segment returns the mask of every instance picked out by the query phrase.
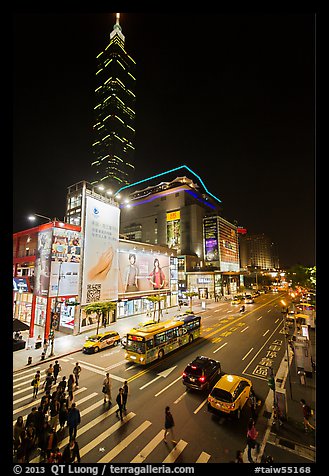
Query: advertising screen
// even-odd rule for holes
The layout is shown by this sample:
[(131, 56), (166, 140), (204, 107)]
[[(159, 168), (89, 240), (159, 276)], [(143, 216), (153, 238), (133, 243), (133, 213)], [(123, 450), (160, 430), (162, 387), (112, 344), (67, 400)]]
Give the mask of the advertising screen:
[(213, 217), (204, 219), (204, 231), (205, 253), (205, 260), (208, 262), (215, 261), (219, 261), (218, 241), (217, 218), (218, 217)]
[(153, 253), (150, 251), (145, 251), (142, 245), (120, 242), (119, 255), (119, 293), (135, 293), (161, 289), (169, 289), (170, 279), (170, 257), (164, 254)]
[(15, 277), (17, 278), (13, 278), (13, 289), (14, 291), (23, 292), (29, 292), (29, 288), (28, 283), (26, 278), (22, 277)]
[(86, 202), (85, 237), (84, 250), (84, 261), (82, 295), (81, 303), (85, 304), (97, 301), (110, 300), (117, 300), (118, 290), (118, 257), (119, 235), (119, 208), (114, 205), (108, 204), (87, 195)]
[(219, 222), (220, 251), (220, 267), (222, 271), (239, 271), (239, 260), (238, 245), (237, 232), (235, 228), (227, 222), (221, 219)]
[(79, 232), (62, 228), (54, 228), (53, 233), (51, 255), (51, 270), (49, 294), (50, 297), (70, 296), (79, 294), (79, 275), (81, 256), (81, 233)]

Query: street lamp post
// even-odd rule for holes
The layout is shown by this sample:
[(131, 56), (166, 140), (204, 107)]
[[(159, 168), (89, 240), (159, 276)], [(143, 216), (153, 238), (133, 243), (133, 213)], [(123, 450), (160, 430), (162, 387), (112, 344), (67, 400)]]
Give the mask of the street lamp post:
[(290, 393), (291, 399), (293, 399), (292, 393), (292, 389), (290, 373), (290, 365), (289, 352), (287, 339), (287, 335), (288, 333), (286, 327), (286, 310), (283, 309), (286, 308), (286, 304), (285, 301), (281, 300), (281, 302), (283, 306), (282, 310), (283, 318), (283, 322), (284, 326), (283, 329), (285, 337), (286, 350), (288, 367), (288, 377), (289, 381)]

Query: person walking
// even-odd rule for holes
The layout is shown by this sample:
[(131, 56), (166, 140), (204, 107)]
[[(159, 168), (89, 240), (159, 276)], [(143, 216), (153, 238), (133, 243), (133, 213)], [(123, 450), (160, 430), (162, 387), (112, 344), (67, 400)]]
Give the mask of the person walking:
[(59, 360), (56, 360), (54, 365), (53, 368), (54, 383), (56, 384), (57, 382), (58, 375), (61, 370), (61, 367), (58, 361)]
[(61, 393), (65, 393), (67, 383), (66, 378), (66, 376), (63, 376), (62, 379), (58, 385), (59, 388), (60, 386), (61, 392)]
[(59, 416), (59, 420), (60, 430), (62, 430), (67, 422), (68, 414), (68, 410), (67, 406), (65, 402), (63, 402), (60, 409)]
[(52, 399), (50, 403), (50, 425), (55, 431), (56, 433), (59, 417), (60, 405), (59, 401), (55, 398), (52, 398)]
[(306, 403), (305, 399), (300, 399), (300, 403), (302, 406), (303, 416), (304, 428), (305, 432), (308, 432), (309, 428), (311, 430), (315, 430), (315, 426), (312, 425), (309, 420), (312, 415), (312, 411), (310, 406), (307, 404)]
[(68, 413), (67, 422), (69, 429), (69, 439), (74, 438), (75, 440), (77, 433), (77, 426), (80, 424), (81, 420), (80, 412), (76, 407), (76, 405), (74, 401)]
[(16, 453), (19, 446), (21, 443), (21, 438), (20, 438), (23, 431), (25, 431), (25, 425), (23, 420), (23, 416), (19, 416), (14, 426), (13, 435), (13, 442), (14, 450)]
[(58, 439), (57, 434), (54, 427), (51, 427), (48, 435), (46, 441), (46, 458), (48, 459), (50, 455), (50, 453), (54, 451), (58, 444)]
[(81, 368), (78, 361), (73, 369), (73, 373), (75, 377), (75, 382), (76, 388), (79, 388), (79, 379), (81, 371)]
[(169, 432), (171, 435), (171, 440), (174, 445), (178, 444), (177, 443), (175, 439), (174, 432), (173, 428), (175, 424), (174, 421), (173, 417), (170, 411), (170, 407), (168, 406), (166, 406), (165, 411), (165, 422), (164, 427), (165, 425), (164, 437), (164, 441), (167, 442), (166, 438)]
[(73, 392), (74, 378), (73, 374), (70, 374), (67, 383), (67, 388), (69, 396), (69, 401), (72, 401), (73, 399)]
[(65, 448), (62, 455), (62, 463), (73, 463), (75, 462), (80, 463), (81, 459), (80, 457), (79, 446), (75, 438), (71, 438), (69, 443)]
[(257, 420), (257, 416), (258, 418), (257, 411), (257, 399), (254, 391), (251, 387), (249, 398), (249, 402), (251, 410), (251, 417), (255, 423)]
[(45, 380), (43, 384), (44, 389), (45, 393), (50, 392), (51, 388), (53, 384), (54, 378), (51, 372), (48, 372)]
[(33, 399), (36, 399), (39, 390), (40, 382), (40, 373), (36, 373), (34, 378), (32, 382), (33, 390)]
[(258, 434), (258, 432), (255, 427), (255, 423), (253, 419), (251, 418), (250, 418), (248, 423), (247, 436), (248, 456), (248, 461), (251, 463), (255, 462), (252, 460), (251, 449), (254, 449), (256, 446), (256, 450), (258, 453), (260, 449), (260, 445), (257, 440)]
[(107, 399), (108, 397), (108, 399), (110, 406), (112, 402), (111, 393), (111, 381), (109, 375), (109, 373), (106, 373), (106, 375), (103, 381), (103, 387), (102, 391), (104, 395), (104, 404), (106, 403)]
[(127, 400), (129, 392), (128, 384), (127, 381), (125, 381), (123, 387), (123, 410), (125, 411), (127, 410), (126, 407)]
[(119, 392), (116, 398), (116, 403), (118, 404), (118, 408), (116, 411), (116, 415), (118, 418), (118, 413), (120, 413), (120, 418), (122, 422), (123, 420), (123, 407), (124, 403), (123, 388), (119, 388)]

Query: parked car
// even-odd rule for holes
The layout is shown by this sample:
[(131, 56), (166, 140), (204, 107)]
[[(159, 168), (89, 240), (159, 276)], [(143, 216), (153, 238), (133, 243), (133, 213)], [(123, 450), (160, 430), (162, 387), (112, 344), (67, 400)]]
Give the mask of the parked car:
[(190, 363), (189, 363), (182, 374), (183, 382), (187, 389), (203, 390), (205, 389), (209, 390), (221, 374), (221, 365), (219, 361), (209, 358), (205, 356), (198, 356)]
[(108, 331), (103, 333), (92, 335), (86, 338), (86, 341), (82, 349), (84, 353), (95, 353), (102, 349), (107, 348), (113, 345), (114, 347), (120, 343), (120, 337), (118, 332), (114, 331)]
[(24, 349), (26, 345), (26, 341), (22, 339), (17, 339), (13, 338), (13, 351), (15, 351), (19, 350)]
[(216, 413), (234, 414), (238, 418), (240, 418), (242, 410), (249, 398), (252, 387), (252, 383), (249, 379), (236, 375), (226, 374), (221, 377), (213, 388), (208, 397), (208, 403), (207, 405), (208, 411)]

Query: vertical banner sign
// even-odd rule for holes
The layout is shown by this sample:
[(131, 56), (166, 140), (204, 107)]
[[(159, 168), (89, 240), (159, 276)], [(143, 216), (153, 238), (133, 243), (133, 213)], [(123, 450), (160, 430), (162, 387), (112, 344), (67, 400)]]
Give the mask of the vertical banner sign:
[(50, 278), (51, 253), (52, 241), (52, 229), (47, 229), (49, 230), (42, 231), (38, 233), (38, 246), (36, 255), (35, 268), (35, 277), (34, 294), (37, 296), (43, 296), (48, 297)]
[(220, 218), (219, 223), (220, 249), (220, 269), (223, 271), (230, 271), (239, 272), (239, 264), (238, 241), (238, 236), (236, 231), (236, 227), (225, 221), (224, 219)]
[(119, 208), (114, 205), (102, 202), (92, 197), (86, 196), (86, 214), (85, 229), (84, 252), (84, 262), (82, 292), (81, 304), (86, 304), (98, 301), (117, 300), (118, 296), (118, 258), (119, 236)]
[(180, 232), (180, 211), (172, 211), (174, 212), (169, 212), (166, 214), (167, 230), (167, 247), (172, 248), (176, 249), (180, 248), (181, 235)]
[(205, 218), (203, 223), (204, 227), (204, 232), (205, 254), (205, 260), (208, 262), (219, 261), (218, 240), (217, 217)]

